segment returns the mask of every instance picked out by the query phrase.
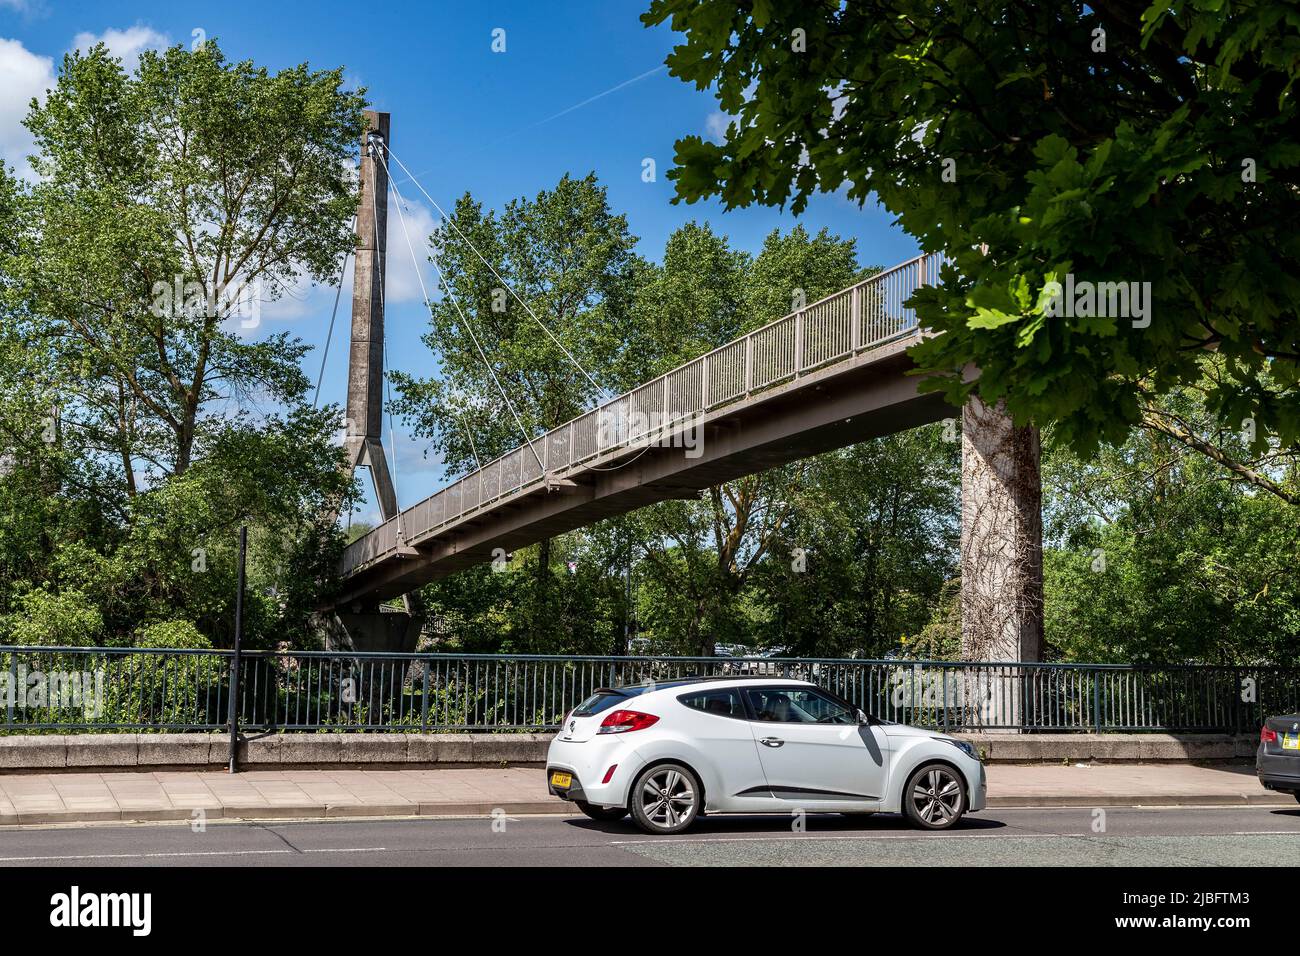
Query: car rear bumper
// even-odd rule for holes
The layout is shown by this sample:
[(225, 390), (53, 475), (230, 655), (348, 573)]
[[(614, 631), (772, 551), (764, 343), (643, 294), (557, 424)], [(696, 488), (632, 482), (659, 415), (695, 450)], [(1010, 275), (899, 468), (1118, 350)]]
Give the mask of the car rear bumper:
[(1293, 793), (1300, 792), (1300, 752), (1280, 754), (1269, 754), (1262, 743), (1257, 752), (1256, 764), (1257, 774), (1261, 784), (1267, 789)]
[[(597, 806), (626, 807), (631, 780), (644, 764), (644, 760), (636, 754), (632, 742), (611, 735), (603, 739), (599, 737), (580, 742), (566, 742), (556, 738), (549, 748), (546, 766), (546, 777), (548, 792), (564, 800), (586, 802)], [(557, 770), (572, 775), (572, 784), (567, 788), (558, 788), (552, 782), (552, 774)]]
[[(556, 765), (548, 765), (546, 769), (546, 776), (548, 791), (551, 795), (573, 802), (591, 802), (584, 791), (579, 777), (569, 768)], [(564, 788), (557, 787), (552, 781), (553, 775), (557, 772), (571, 773), (572, 783), (570, 787)]]

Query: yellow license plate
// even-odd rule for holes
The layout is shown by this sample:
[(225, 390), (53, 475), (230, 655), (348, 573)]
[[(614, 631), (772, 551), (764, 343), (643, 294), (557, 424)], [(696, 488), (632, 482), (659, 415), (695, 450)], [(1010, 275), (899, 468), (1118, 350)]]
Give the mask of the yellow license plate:
[(1284, 734), (1282, 737), (1282, 747), (1286, 750), (1300, 750), (1300, 734)]
[(572, 783), (572, 774), (556, 772), (551, 775), (550, 781), (552, 785), (558, 788), (566, 789), (570, 787)]

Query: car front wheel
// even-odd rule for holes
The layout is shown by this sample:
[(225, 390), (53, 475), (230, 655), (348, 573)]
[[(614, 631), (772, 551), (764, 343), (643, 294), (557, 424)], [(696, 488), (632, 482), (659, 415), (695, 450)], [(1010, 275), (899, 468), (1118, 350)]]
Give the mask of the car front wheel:
[(701, 794), (699, 782), (694, 773), (682, 764), (665, 763), (649, 767), (637, 777), (631, 789), (630, 804), (633, 819), (643, 831), (654, 834), (675, 834), (686, 830), (695, 820), (699, 812)]
[(611, 822), (619, 820), (626, 816), (628, 812), (625, 808), (596, 806), (585, 801), (575, 801), (578, 808), (584, 815), (593, 820), (603, 822)]
[(965, 788), (958, 772), (945, 764), (931, 763), (918, 768), (911, 776), (904, 789), (902, 802), (905, 815), (914, 826), (931, 830), (942, 830), (953, 826), (962, 816), (966, 809), (966, 799)]

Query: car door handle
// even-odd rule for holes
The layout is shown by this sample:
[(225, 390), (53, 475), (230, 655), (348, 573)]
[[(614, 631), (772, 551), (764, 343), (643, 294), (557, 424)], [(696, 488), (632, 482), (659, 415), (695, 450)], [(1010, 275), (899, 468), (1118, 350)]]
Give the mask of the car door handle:
[(760, 739), (760, 743), (766, 746), (776, 748), (783, 746), (784, 742), (782, 739), (774, 737), (766, 737)]

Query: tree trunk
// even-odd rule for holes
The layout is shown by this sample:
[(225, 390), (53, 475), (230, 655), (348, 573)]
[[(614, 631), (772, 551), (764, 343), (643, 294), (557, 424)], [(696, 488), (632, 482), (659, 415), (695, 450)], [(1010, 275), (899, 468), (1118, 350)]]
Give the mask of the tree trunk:
[(691, 625), (692, 641), (697, 647), (699, 656), (712, 657), (714, 650), (714, 643), (708, 631), (702, 627), (705, 618), (708, 601), (706, 597), (696, 598)]
[(625, 534), (626, 542), (623, 593), (623, 620), (621, 629), (617, 634), (615, 640), (615, 656), (624, 656), (628, 654), (630, 642), (633, 633), (634, 625), (633, 591), (632, 582), (632, 546), (630, 534)]
[(173, 477), (179, 477), (185, 474), (191, 462), (194, 432), (194, 417), (187, 410), (187, 414), (180, 425), (175, 431), (176, 435), (177, 449), (173, 469)]
[(552, 551), (552, 539), (547, 538), (538, 543), (538, 563), (535, 580), (534, 597), (535, 606), (537, 611), (536, 620), (538, 616), (546, 616), (549, 595), (550, 573), (550, 567)]

